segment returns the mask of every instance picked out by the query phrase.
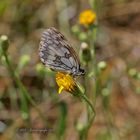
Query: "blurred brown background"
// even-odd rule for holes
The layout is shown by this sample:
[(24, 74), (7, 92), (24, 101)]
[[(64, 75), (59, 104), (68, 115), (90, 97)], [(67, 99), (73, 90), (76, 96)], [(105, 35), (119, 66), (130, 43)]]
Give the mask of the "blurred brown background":
[[(39, 0), (25, 0), (21, 1), (17, 0), (0, 0), (0, 35), (4, 34), (8, 36), (10, 41), (8, 52), (13, 62), (13, 66), (16, 68), (20, 60), (21, 56), (26, 54), (30, 56), (30, 61), (28, 65), (20, 71), (21, 79), (40, 109), (46, 116), (52, 127), (56, 127), (59, 119), (59, 107), (58, 106), (59, 102), (66, 102), (68, 114), (67, 117), (67, 126), (65, 134), (65, 140), (74, 140), (78, 139), (77, 133), (74, 128), (75, 118), (77, 118), (82, 111), (83, 107), (80, 101), (75, 100), (71, 95), (65, 94), (61, 94), (58, 99), (56, 92), (57, 91), (56, 84), (54, 80), (54, 75), (46, 75), (43, 79), (39, 77), (36, 71), (36, 66), (40, 61), (38, 55), (38, 49), (41, 32), (45, 29), (52, 26), (57, 28), (62, 32), (75, 48), (75, 50), (79, 50), (80, 43), (71, 31), (71, 27), (78, 22), (78, 17), (81, 11), (94, 7), (97, 14), (98, 22), (98, 29), (96, 45), (97, 59), (98, 62), (102, 60), (106, 61), (108, 65), (107, 69), (103, 72), (103, 81), (109, 80), (110, 76), (112, 80), (111, 84), (112, 86), (108, 100), (108, 112), (104, 111), (101, 97), (98, 97), (96, 102), (96, 118), (88, 134), (88, 140), (140, 140), (140, 111), (139, 107), (140, 99), (140, 81), (130, 76), (127, 70), (134, 68), (139, 72), (140, 52), (140, 0), (95, 0), (96, 6), (93, 6), (93, 0), (88, 1), (84, 0)], [(19, 101), (19, 97), (15, 94), (19, 92), (13, 88), (12, 80), (9, 76), (7, 69), (3, 65), (1, 61), (0, 64), (0, 120), (5, 123), (7, 128), (5, 133), (0, 135), (2, 139), (10, 139), (13, 135), (12, 131), (17, 126), (25, 126), (21, 119), (20, 112), (18, 107)], [(43, 123), (40, 119), (32, 106), (30, 107), (31, 113), (31, 123), (34, 127), (43, 126)], [(48, 136), (41, 136), (37, 134), (33, 134), (33, 139), (47, 139), (51, 140), (55, 139), (53, 134), (49, 132)], [(21, 137), (17, 135), (16, 139), (27, 139), (26, 135)]]

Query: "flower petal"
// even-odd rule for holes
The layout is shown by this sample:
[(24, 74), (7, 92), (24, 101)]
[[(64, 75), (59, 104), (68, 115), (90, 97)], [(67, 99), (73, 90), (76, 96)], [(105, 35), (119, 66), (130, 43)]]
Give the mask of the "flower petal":
[(63, 86), (60, 86), (58, 92), (60, 94), (64, 88)]

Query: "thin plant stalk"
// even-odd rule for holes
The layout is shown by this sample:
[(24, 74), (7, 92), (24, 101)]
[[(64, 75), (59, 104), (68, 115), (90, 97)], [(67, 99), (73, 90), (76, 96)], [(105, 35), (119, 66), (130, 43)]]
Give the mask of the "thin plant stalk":
[[(4, 55), (7, 67), (11, 76), (16, 84), (19, 88), (21, 92), (21, 101), (22, 105), (21, 107), (22, 111), (24, 111), (23, 113), (28, 113), (28, 114), (23, 114), (23, 117), (23, 118), (25, 117), (25, 119), (29, 115), (29, 113), (27, 102), (28, 101), (31, 103), (38, 113), (43, 120), (46, 120), (42, 113), (41, 112), (38, 108), (36, 104), (32, 98), (30, 96), (27, 90), (24, 86), (22, 82), (21, 82), (19, 77), (15, 71), (14, 70), (8, 57), (6, 52), (4, 51), (3, 50), (3, 55)], [(24, 115), (28, 115), (26, 116), (24, 116)]]

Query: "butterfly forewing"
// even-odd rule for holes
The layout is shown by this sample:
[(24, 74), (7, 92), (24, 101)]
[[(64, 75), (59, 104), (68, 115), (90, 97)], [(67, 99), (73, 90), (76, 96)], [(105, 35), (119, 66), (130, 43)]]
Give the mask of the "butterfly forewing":
[(81, 75), (83, 71), (80, 68), (79, 60), (74, 50), (70, 45), (63, 35), (58, 31), (54, 28), (52, 27), (43, 32), (40, 43), (39, 51), (39, 55), (42, 62), (47, 66), (52, 69), (56, 71), (59, 71), (67, 73), (74, 75)]

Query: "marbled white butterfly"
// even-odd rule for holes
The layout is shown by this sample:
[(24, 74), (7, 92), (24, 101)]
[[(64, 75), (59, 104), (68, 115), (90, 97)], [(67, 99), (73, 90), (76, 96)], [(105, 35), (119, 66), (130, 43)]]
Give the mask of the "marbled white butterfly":
[(42, 35), (39, 48), (39, 54), (40, 58), (44, 65), (49, 67), (50, 68), (55, 71), (62, 72), (70, 74), (74, 76), (82, 75), (84, 74), (84, 70), (80, 68), (80, 63), (75, 51), (74, 50), (71, 46), (66, 39), (63, 34), (62, 34), (57, 30), (53, 27), (51, 27), (43, 32)]

